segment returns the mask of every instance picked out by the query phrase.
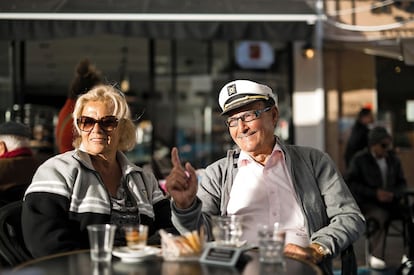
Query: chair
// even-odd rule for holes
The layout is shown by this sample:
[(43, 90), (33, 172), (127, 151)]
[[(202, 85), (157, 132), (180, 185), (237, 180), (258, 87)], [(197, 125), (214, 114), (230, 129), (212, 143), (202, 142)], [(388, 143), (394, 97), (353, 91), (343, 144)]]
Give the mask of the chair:
[[(393, 213), (385, 225), (386, 234), (386, 238), (384, 240), (384, 248), (383, 255), (385, 255), (385, 249), (387, 241), (387, 237), (401, 237), (404, 248), (404, 252), (411, 254), (412, 247), (411, 249), (412, 232), (410, 232), (414, 220), (413, 211), (413, 194), (407, 192), (402, 195), (401, 202), (402, 207), (400, 211)], [(406, 255), (412, 259), (413, 255)]]
[(386, 237), (384, 240), (384, 248), (383, 255), (385, 255), (385, 249), (388, 237), (400, 237), (402, 238), (402, 242), (404, 246), (405, 251), (406, 251), (408, 244), (407, 239), (408, 239), (406, 227), (407, 227), (407, 221), (405, 217), (404, 217), (394, 216), (396, 217), (392, 217), (386, 222), (385, 227), (386, 233)]
[(0, 207), (1, 207), (15, 201), (21, 201), (27, 188), (27, 185), (15, 185), (1, 192), (0, 197)]
[[(385, 231), (385, 237), (383, 243), (383, 249), (381, 253), (385, 258), (386, 252), (387, 239), (390, 237), (395, 237), (402, 238), (402, 242), (404, 246), (404, 251), (407, 251), (408, 244), (407, 240), (411, 237), (408, 235), (407, 226), (407, 217), (405, 217), (403, 213), (398, 213), (393, 215), (386, 221), (384, 225)], [(366, 268), (370, 269), (370, 255), (369, 238), (378, 230), (380, 226), (378, 221), (374, 218), (371, 217), (366, 219), (365, 245), (365, 260)]]
[[(332, 260), (336, 262), (335, 264), (333, 261), (333, 268), (332, 273), (335, 275), (358, 275), (359, 268), (358, 267), (357, 258), (355, 253), (354, 246), (355, 245), (351, 244), (343, 250), (341, 251), (340, 256)], [(326, 273), (328, 274), (332, 272), (326, 271), (325, 271), (324, 274)]]
[(22, 201), (17, 201), (8, 204), (0, 208), (0, 253), (2, 264), (3, 266), (10, 267), (17, 265), (32, 258), (31, 255), (26, 248), (23, 240), (21, 224), (21, 215)]
[(358, 267), (355, 252), (352, 244), (346, 248), (346, 249), (341, 252), (341, 274), (344, 275), (357, 275), (358, 273)]

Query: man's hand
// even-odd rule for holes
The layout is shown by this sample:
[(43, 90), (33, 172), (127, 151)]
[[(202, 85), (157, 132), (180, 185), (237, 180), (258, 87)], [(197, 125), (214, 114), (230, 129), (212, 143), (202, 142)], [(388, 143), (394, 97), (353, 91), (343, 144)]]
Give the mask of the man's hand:
[(166, 187), (168, 192), (172, 197), (177, 208), (185, 209), (190, 207), (194, 201), (196, 196), (198, 185), (196, 173), (195, 169), (187, 162), (184, 170), (179, 157), (178, 150), (175, 146), (171, 152), (171, 161), (173, 166), (171, 171), (166, 180)]
[(394, 198), (394, 194), (393, 193), (382, 189), (378, 189), (376, 194), (377, 196), (378, 201), (383, 202), (392, 202)]

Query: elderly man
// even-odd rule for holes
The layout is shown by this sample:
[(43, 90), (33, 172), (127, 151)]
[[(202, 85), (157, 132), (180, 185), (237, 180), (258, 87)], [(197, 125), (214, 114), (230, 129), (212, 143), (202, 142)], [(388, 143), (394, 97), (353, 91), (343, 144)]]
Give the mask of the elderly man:
[(180, 231), (193, 230), (203, 225), (207, 228), (207, 232), (211, 239), (211, 216), (236, 214), (243, 217), (243, 238), (253, 245), (257, 243), (257, 224), (263, 224), (271, 226), (277, 221), (286, 234), (285, 255), (312, 261), (320, 265), (326, 274), (332, 274), (332, 259), (361, 236), (365, 228), (365, 220), (347, 186), (328, 155), (316, 149), (283, 144), (274, 133), (279, 116), (276, 96), (268, 86), (246, 80), (236, 80), (225, 85), (220, 91), (219, 103), (231, 136), (238, 148), (234, 150), (229, 150), (226, 157), (206, 167), (199, 186), (194, 168), (188, 163), (181, 167), (177, 149), (173, 148), (171, 157), (173, 166), (166, 183), (167, 189), (173, 199), (172, 208), (173, 222)]
[(29, 146), (31, 133), (29, 127), (21, 123), (11, 121), (0, 124), (0, 196), (1, 204), (5, 204), (12, 201), (21, 200), (23, 197), (24, 191), (30, 183), (35, 171), (40, 164), (40, 163), (33, 155), (33, 153)]

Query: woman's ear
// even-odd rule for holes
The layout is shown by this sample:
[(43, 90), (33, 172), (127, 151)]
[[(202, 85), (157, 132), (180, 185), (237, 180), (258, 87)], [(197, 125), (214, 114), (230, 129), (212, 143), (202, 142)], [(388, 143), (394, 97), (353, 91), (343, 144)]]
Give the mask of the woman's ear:
[(0, 141), (0, 156), (7, 152), (7, 147), (5, 142), (1, 140)]

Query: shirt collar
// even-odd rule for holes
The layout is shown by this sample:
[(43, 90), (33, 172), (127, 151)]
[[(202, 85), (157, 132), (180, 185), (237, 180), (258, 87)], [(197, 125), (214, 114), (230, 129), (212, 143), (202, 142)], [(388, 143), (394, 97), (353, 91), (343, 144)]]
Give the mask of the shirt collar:
[[(273, 165), (277, 163), (279, 159), (283, 158), (284, 160), (285, 156), (284, 153), (280, 145), (276, 142), (272, 152), (271, 156), (266, 165)], [(238, 160), (238, 164), (237, 162), (238, 167), (242, 167), (245, 166), (254, 161), (252, 157), (246, 152), (242, 150), (241, 149), (240, 154)]]

